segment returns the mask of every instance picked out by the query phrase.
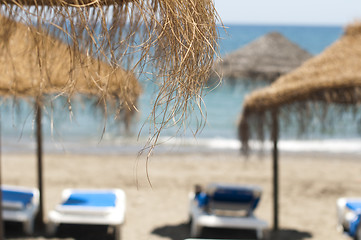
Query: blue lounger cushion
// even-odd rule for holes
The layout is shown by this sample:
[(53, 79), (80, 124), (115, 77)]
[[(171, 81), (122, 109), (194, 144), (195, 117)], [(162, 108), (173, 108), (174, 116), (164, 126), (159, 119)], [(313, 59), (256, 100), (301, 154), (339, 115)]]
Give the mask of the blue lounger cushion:
[(355, 212), (356, 216), (352, 219), (350, 220), (349, 225), (348, 234), (353, 237), (357, 234), (356, 233), (358, 227), (360, 223), (361, 206), (361, 202), (359, 201), (349, 201), (347, 202), (346, 203), (346, 207)]
[(213, 194), (212, 199), (216, 201), (233, 202), (235, 202), (246, 203), (254, 200), (253, 192), (248, 190), (232, 188), (225, 188), (221, 189), (217, 189)]
[(355, 211), (360, 211), (361, 209), (361, 202), (359, 201), (351, 201), (346, 203), (346, 207), (347, 207), (352, 210)]
[(96, 214), (94, 215), (103, 214), (107, 214), (113, 211), (117, 207), (118, 201), (117, 196), (115, 192), (109, 191), (87, 191), (81, 190), (83, 191), (75, 191), (69, 192), (70, 194), (64, 198), (64, 200), (60, 206), (59, 204), (56, 208), (57, 211), (60, 212), (72, 214)]
[(247, 187), (230, 185), (215, 184), (211, 184), (211, 185), (207, 187), (212, 190), (207, 193), (209, 200), (219, 202), (239, 204), (251, 204), (251, 209), (255, 209), (257, 206), (259, 202), (260, 198), (260, 189), (256, 188)]
[(5, 209), (6, 208), (22, 209), (24, 208), (29, 204), (30, 204), (34, 196), (35, 195), (31, 192), (29, 192), (13, 190), (2, 189), (2, 203)]
[(115, 207), (116, 201), (116, 195), (112, 192), (92, 193), (88, 193), (84, 192), (82, 193), (72, 193), (69, 197), (62, 205), (65, 206), (73, 206), (92, 207)]

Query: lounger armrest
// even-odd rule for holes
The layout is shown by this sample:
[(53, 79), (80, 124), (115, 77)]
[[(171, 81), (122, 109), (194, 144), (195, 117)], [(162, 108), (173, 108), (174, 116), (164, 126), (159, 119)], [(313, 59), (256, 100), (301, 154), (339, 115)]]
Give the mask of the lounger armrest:
[(21, 202), (7, 201), (2, 201), (2, 203), (3, 209), (10, 210), (19, 210), (23, 209), (23, 204)]
[(91, 207), (73, 206), (67, 206), (60, 205), (56, 206), (56, 211), (64, 213), (69, 213), (69, 214), (73, 213), (80, 214), (98, 214), (103, 215), (108, 214), (114, 211), (114, 207)]

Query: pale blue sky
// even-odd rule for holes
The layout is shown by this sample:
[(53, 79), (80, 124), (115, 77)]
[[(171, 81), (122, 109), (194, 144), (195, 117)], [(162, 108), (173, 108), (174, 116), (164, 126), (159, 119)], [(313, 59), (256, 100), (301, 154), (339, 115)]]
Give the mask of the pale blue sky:
[(216, 8), (224, 23), (227, 24), (237, 23), (244, 24), (283, 24), (310, 25), (345, 25), (357, 19), (361, 21), (361, 0), (278, 0), (214, 0)]

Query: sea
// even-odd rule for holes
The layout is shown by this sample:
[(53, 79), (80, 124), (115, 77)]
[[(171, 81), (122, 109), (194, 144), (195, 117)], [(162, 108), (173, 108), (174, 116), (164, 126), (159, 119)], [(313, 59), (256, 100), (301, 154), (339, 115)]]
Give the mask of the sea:
[[(89, 99), (80, 98), (73, 101), (71, 114), (65, 100), (58, 99), (44, 109), (42, 118), (44, 153), (109, 154), (119, 155), (126, 154), (137, 154), (147, 150), (147, 142), (153, 131), (152, 124), (149, 120), (149, 116), (157, 89), (156, 85), (146, 78), (141, 77), (140, 81), (144, 90), (138, 102), (138, 111), (132, 122), (130, 130), (126, 132), (120, 120), (114, 115), (109, 115), (105, 118), (101, 108), (93, 108), (97, 103)], [(162, 131), (154, 151), (162, 153), (177, 153), (200, 152), (210, 153), (217, 152), (239, 153), (241, 145), (237, 137), (237, 123), (242, 110), (242, 104), (245, 96), (255, 89), (266, 86), (261, 84), (245, 84), (241, 79), (232, 85), (225, 81), (216, 88), (212, 87), (204, 90), (204, 112), (206, 120), (202, 119), (197, 109), (186, 126), (180, 125), (170, 126)], [(337, 108), (328, 111), (328, 121), (338, 122), (331, 128), (325, 128), (323, 122), (315, 116), (312, 120), (312, 127), (304, 134), (298, 134), (299, 123), (295, 120), (286, 126), (281, 125), (279, 147), (282, 152), (316, 152), (356, 154), (361, 156), (361, 119), (359, 114), (352, 109), (341, 115)], [(226, 29), (219, 28), (220, 38), (219, 46), (221, 57), (242, 47), (261, 36), (273, 31), (279, 32), (287, 38), (312, 54), (317, 55), (342, 36), (344, 30), (343, 26), (295, 26), (249, 25), (226, 25)], [(34, 110), (31, 99), (25, 100), (3, 100), (1, 104), (1, 151), (8, 153), (28, 153), (35, 152), (36, 146)], [(255, 151), (272, 148), (267, 138), (263, 145), (254, 140), (251, 141), (251, 146)], [(200, 129), (196, 126), (201, 120), (204, 124)]]

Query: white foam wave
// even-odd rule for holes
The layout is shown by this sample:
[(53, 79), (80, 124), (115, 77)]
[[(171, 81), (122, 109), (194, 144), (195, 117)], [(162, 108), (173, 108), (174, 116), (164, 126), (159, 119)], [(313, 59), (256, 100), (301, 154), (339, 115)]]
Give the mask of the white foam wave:
[[(105, 153), (136, 153), (142, 149), (146, 144), (146, 139), (141, 140), (134, 138), (120, 138), (116, 139), (99, 141), (91, 140), (75, 141), (67, 142), (49, 141), (44, 144), (45, 151), (50, 152), (78, 152), (89, 153), (89, 152), (102, 154)], [(190, 152), (194, 151), (201, 152), (224, 151), (240, 151), (241, 147), (241, 143), (238, 139), (222, 138), (187, 138), (163, 137), (158, 140), (158, 145), (155, 150), (157, 151)], [(279, 147), (280, 151), (289, 152), (303, 152), (340, 153), (361, 154), (361, 139), (329, 139), (325, 140), (283, 140), (279, 141)], [(35, 149), (35, 141), (11, 141), (3, 141), (3, 152), (33, 152)], [(255, 141), (250, 141), (250, 145), (251, 149), (257, 151), (262, 149), (268, 151), (272, 149), (272, 143), (269, 141), (262, 143)]]
[[(361, 154), (361, 139), (327, 139), (323, 140), (281, 140), (278, 144), (280, 151), (291, 152), (317, 152), (340, 153), (352, 153)], [(162, 144), (161, 145), (185, 147), (190, 146), (198, 148), (206, 148), (216, 150), (240, 150), (242, 144), (236, 139), (217, 138), (203, 139), (189, 138), (185, 139), (179, 138), (172, 138), (170, 139), (162, 139)], [(265, 149), (263, 150), (268, 150), (272, 149), (272, 142), (266, 140), (263, 144), (256, 141), (251, 141), (250, 144), (251, 149), (256, 150)]]

